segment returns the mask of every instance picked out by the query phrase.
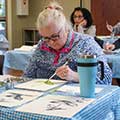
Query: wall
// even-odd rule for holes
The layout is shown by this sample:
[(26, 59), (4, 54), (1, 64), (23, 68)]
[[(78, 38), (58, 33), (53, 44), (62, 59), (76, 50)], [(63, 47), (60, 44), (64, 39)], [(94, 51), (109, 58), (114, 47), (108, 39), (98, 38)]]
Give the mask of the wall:
[(82, 4), (83, 2), (82, 6), (90, 10), (91, 12), (91, 0), (81, 0), (83, 1)]
[[(38, 15), (39, 13), (43, 8), (50, 0), (29, 0), (29, 15), (27, 16), (17, 16), (16, 13), (16, 0), (7, 0), (8, 8), (7, 6), (8, 18), (8, 39), (10, 43), (10, 49), (17, 48), (15, 47), (19, 47), (23, 44), (22, 37), (22, 31), (24, 27), (35, 27), (35, 23)], [(79, 0), (58, 0), (59, 3), (63, 6), (65, 15), (66, 15), (69, 20), (69, 17), (75, 6), (76, 7), (80, 5), (80, 4)]]
[[(36, 8), (35, 4), (33, 4), (34, 2), (33, 0), (29, 0), (30, 4), (29, 2), (30, 11), (29, 16), (17, 16), (16, 13), (16, 0), (7, 0), (7, 5), (8, 5), (7, 9), (8, 13), (7, 11), (8, 15), (8, 39), (10, 43), (10, 49), (17, 48), (15, 47), (19, 47), (23, 44), (22, 37), (22, 29), (25, 27), (31, 27), (35, 26), (35, 22), (37, 14), (34, 14), (37, 12), (34, 12)], [(38, 11), (42, 10), (39, 7)], [(36, 2), (38, 1), (39, 3), (39, 0), (36, 0)], [(32, 8), (33, 10), (33, 11), (31, 10)]]

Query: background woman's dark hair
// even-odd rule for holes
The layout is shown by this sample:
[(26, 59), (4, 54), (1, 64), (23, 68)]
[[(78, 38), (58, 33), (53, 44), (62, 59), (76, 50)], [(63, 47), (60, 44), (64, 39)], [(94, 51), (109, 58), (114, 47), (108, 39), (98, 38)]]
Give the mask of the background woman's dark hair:
[(76, 7), (72, 13), (70, 17), (70, 20), (73, 26), (74, 26), (75, 22), (74, 24), (74, 20), (73, 17), (75, 12), (77, 11), (81, 11), (85, 20), (87, 20), (87, 25), (85, 26), (86, 28), (91, 26), (93, 23), (92, 15), (91, 14), (88, 9), (84, 8)]

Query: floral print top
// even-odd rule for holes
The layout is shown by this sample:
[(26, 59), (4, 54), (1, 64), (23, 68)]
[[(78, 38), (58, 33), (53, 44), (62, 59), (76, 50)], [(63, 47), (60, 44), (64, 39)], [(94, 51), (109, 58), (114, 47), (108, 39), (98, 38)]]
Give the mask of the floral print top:
[[(104, 65), (104, 79), (102, 80), (100, 80), (101, 73), (101, 69), (99, 65), (98, 66), (98, 71), (96, 80), (96, 84), (111, 84), (112, 79), (112, 75), (111, 70), (108, 65), (103, 52), (99, 45), (95, 42), (94, 38), (88, 35), (83, 34), (72, 31), (71, 30), (68, 34), (67, 41), (63, 49), (57, 53), (51, 48), (42, 40), (39, 41), (38, 45), (31, 58), (29, 62), (29, 64), (24, 72), (24, 77), (35, 78), (49, 78), (55, 72), (56, 68), (64, 64), (66, 60), (66, 59), (70, 59), (69, 66), (73, 71), (77, 71), (77, 60), (80, 54), (89, 54), (96, 55), (98, 60), (101, 61), (103, 61)], [(55, 76), (54, 79), (61, 79), (57, 76)]]

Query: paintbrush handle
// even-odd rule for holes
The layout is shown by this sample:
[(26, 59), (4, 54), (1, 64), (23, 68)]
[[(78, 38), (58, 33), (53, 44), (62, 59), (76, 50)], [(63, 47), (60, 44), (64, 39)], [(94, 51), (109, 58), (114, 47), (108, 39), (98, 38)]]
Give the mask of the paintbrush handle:
[(56, 74), (55, 72), (48, 80), (52, 79)]
[[(48, 79), (48, 80), (52, 79), (56, 74), (56, 72)], [(62, 65), (67, 65), (68, 63), (68, 61), (67, 61)]]
[(67, 65), (68, 63), (68, 61), (67, 61), (62, 65)]

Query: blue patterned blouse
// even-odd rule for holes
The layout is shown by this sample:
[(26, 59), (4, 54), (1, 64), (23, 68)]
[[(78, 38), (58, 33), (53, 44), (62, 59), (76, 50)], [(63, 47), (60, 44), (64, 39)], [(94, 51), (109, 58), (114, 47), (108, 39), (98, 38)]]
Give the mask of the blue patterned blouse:
[(120, 22), (118, 22), (113, 28), (112, 32), (115, 34), (120, 34)]
[[(101, 69), (99, 65), (98, 68), (98, 72), (97, 77), (96, 84), (111, 84), (112, 79), (112, 75), (111, 70), (108, 65), (105, 58), (104, 59), (104, 54), (99, 46), (95, 41), (93, 37), (75, 32), (71, 31), (68, 35), (67, 41), (63, 49), (64, 50), (59, 51), (59, 53), (55, 53), (57, 52), (55, 51), (47, 46), (47, 45), (44, 41), (40, 41), (37, 47), (37, 48), (33, 54), (33, 56), (32, 56), (28, 66), (27, 67), (24, 73), (24, 77), (35, 78), (48, 78), (55, 72), (56, 68), (64, 64), (67, 58), (71, 60), (71, 61), (69, 64), (69, 66), (72, 70), (77, 71), (77, 64), (76, 62), (78, 57), (81, 53), (84, 54), (92, 54), (96, 55), (98, 60), (104, 62), (104, 79), (102, 80), (100, 80), (101, 72), (100, 73)], [(55, 76), (54, 79), (60, 79), (59, 77)]]

